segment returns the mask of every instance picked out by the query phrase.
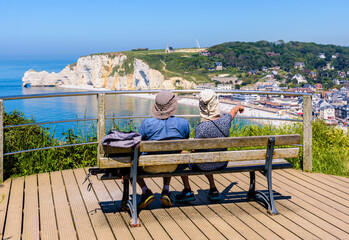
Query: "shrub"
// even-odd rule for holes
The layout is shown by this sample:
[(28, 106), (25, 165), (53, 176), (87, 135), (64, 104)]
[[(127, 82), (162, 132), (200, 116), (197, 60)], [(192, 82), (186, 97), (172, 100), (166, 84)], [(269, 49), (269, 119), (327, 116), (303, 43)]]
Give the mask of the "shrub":
[[(79, 146), (36, 151), (11, 155), (4, 157), (4, 179), (14, 176), (19, 176), (60, 170), (72, 168), (91, 166), (96, 164), (96, 145), (86, 145), (84, 146)], [(68, 144), (96, 141), (96, 135), (94, 130), (84, 134), (80, 131), (76, 133), (72, 130), (62, 134), (67, 137), (61, 142), (54, 137), (54, 133), (50, 133), (49, 129), (41, 126), (32, 125), (28, 126), (4, 129), (4, 152), (14, 152), (24, 150)], [(27, 119), (24, 114), (18, 111), (14, 111), (10, 113), (4, 113), (4, 126), (13, 125), (35, 123), (34, 119)]]
[[(97, 148), (96, 145), (85, 145), (78, 146), (45, 150), (16, 154), (4, 157), (4, 179), (8, 178), (12, 176), (18, 176), (34, 174), (44, 172), (56, 171), (65, 169), (92, 166), (96, 165)], [(329, 174), (344, 176), (349, 176), (349, 136), (343, 130), (327, 125), (322, 121), (315, 121), (313, 124), (313, 171)], [(94, 125), (84, 126), (87, 131), (69, 129), (69, 130), (63, 133), (64, 139), (60, 141), (54, 137), (54, 133), (50, 133), (50, 129), (45, 127), (32, 125), (23, 127), (9, 128), (4, 130), (4, 152), (11, 152), (59, 145), (64, 144), (71, 144), (87, 142), (95, 142), (97, 139)], [(255, 124), (244, 125), (236, 121), (235, 119), (230, 131), (230, 136), (254, 136), (263, 135), (302, 134), (302, 124), (296, 123), (277, 127), (270, 125), (263, 126)], [(26, 118), (22, 112), (14, 111), (8, 114), (4, 112), (4, 122), (5, 126), (31, 123), (35, 123), (34, 119)], [(137, 130), (136, 125), (140, 122), (131, 119), (127, 122), (113, 121), (109, 124), (108, 129), (112, 128), (123, 131)], [(293, 164), (295, 168), (302, 169), (302, 148), (300, 148), (300, 153), (298, 158), (288, 159), (289, 162)], [(190, 137), (194, 137), (195, 126), (199, 123), (197, 119), (191, 119), (190, 124), (191, 128)]]

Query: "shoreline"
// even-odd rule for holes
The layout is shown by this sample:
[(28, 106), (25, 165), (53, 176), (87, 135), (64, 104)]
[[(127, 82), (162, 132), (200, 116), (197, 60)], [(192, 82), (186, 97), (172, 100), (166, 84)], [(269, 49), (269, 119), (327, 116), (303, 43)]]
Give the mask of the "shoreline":
[[(239, 116), (258, 117), (259, 117), (282, 118), (276, 113), (275, 113), (258, 109), (255, 109), (245, 106), (245, 110), (243, 114)], [(293, 123), (289, 121), (277, 120), (270, 120), (252, 119), (248, 119), (248, 120), (264, 125), (270, 124), (274, 126), (279, 126), (285, 124), (291, 124)], [(198, 99), (188, 98), (181, 98), (178, 100), (178, 104), (190, 106), (194, 107), (198, 107), (199, 106)], [(220, 107), (222, 112), (225, 113), (229, 113), (232, 108), (236, 106), (236, 104), (232, 104), (228, 103), (220, 102)], [(124, 94), (127, 96), (133, 97), (153, 100), (155, 99), (155, 95), (151, 94)]]
[[(253, 108), (243, 105), (246, 108), (242, 116), (256, 117), (282, 118), (278, 114), (270, 111)], [(288, 125), (293, 123), (289, 121), (279, 120), (271, 120), (251, 119), (247, 119), (253, 122), (264, 125), (270, 124), (274, 126)], [(104, 91), (113, 91), (105, 88), (94, 88), (93, 86), (89, 86), (83, 85), (85, 86), (67, 85), (62, 85), (58, 88), (75, 89), (84, 90), (99, 91), (103, 92)], [(191, 98), (179, 97), (178, 104), (195, 107), (198, 107), (198, 99)], [(220, 101), (220, 105), (222, 113), (227, 113), (238, 104), (228, 103)], [(142, 94), (123, 94), (126, 96), (147, 99), (152, 100), (156, 99), (154, 94), (148, 94), (144, 93)]]

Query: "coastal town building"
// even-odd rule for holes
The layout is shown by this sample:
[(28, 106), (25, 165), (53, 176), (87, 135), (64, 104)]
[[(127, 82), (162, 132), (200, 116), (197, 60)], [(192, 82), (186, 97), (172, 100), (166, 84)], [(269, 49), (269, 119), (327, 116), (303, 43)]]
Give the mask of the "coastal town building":
[(320, 105), (320, 113), (319, 115), (320, 119), (327, 120), (335, 120), (335, 111), (334, 107), (325, 101), (323, 101)]
[(340, 118), (343, 120), (348, 121), (349, 119), (349, 106), (348, 104), (339, 108), (340, 110), (340, 115), (339, 119)]
[(331, 67), (331, 63), (327, 63), (326, 66), (323, 67), (323, 69), (324, 71), (329, 70), (334, 70), (334, 67)]
[(261, 85), (257, 87), (257, 90), (264, 91), (281, 91), (281, 90), (278, 84), (276, 83), (274, 83), (270, 85)]
[(313, 78), (315, 78), (317, 75), (316, 71), (312, 71), (308, 74)]
[(217, 71), (223, 70), (223, 66), (222, 62), (215, 62), (214, 70), (219, 70)]
[(294, 79), (296, 79), (298, 84), (303, 83), (307, 83), (307, 81), (305, 77), (298, 73), (296, 74), (292, 77), (292, 81)]
[(197, 90), (213, 89), (215, 88), (213, 83), (202, 83), (197, 85)]
[(229, 84), (228, 83), (235, 85), (238, 84), (240, 84), (243, 82), (236, 77), (222, 77), (218, 76), (220, 77), (212, 77), (211, 80), (214, 81), (221, 83)]
[(316, 83), (315, 86), (316, 90), (322, 90), (323, 88), (322, 84), (320, 83)]
[(332, 83), (333, 81), (333, 84), (338, 85), (340, 84), (340, 81), (337, 79), (333, 79)]
[(176, 51), (171, 47), (170, 47), (168, 43), (165, 51), (165, 53), (169, 53), (174, 52)]
[(234, 99), (246, 102), (250, 102), (259, 100), (260, 96), (256, 94), (233, 94), (232, 97)]
[(318, 58), (323, 59), (327, 58), (326, 57), (324, 53), (320, 53), (318, 56)]
[(211, 56), (211, 52), (210, 54), (209, 50), (205, 49), (201, 51), (200, 55), (203, 56), (207, 56), (207, 57)]
[(234, 85), (232, 84), (218, 84), (216, 88), (218, 90), (230, 90), (234, 89)]
[(294, 68), (298, 69), (303, 70), (303, 69), (305, 66), (304, 62), (295, 62), (294, 67)]

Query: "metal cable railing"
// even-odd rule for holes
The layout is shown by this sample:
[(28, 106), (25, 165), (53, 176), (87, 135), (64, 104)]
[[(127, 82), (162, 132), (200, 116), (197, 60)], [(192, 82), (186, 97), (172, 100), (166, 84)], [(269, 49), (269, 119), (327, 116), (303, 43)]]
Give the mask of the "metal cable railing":
[[(0, 181), (3, 181), (3, 157), (16, 154), (31, 152), (50, 149), (79, 146), (83, 145), (100, 144), (101, 140), (105, 133), (105, 120), (118, 119), (147, 118), (151, 116), (121, 116), (105, 117), (105, 95), (111, 95), (126, 94), (130, 95), (135, 94), (155, 94), (162, 90), (142, 90), (140, 91), (110, 91), (102, 92), (98, 91), (90, 92), (76, 92), (64, 93), (42, 94), (11, 96), (0, 97)], [(23, 99), (51, 98), (54, 97), (69, 97), (90, 96), (94, 95), (98, 97), (98, 118), (89, 118), (68, 120), (52, 121), (33, 123), (14, 125), (3, 126), (3, 101)], [(82, 121), (97, 121), (97, 142), (90, 142), (62, 145), (24, 150), (13, 152), (3, 153), (3, 130), (6, 129), (18, 127), (24, 127), (34, 125), (39, 125), (63, 123), (74, 122), (79, 122)], [(312, 110), (311, 94), (306, 93), (284, 92), (252, 91), (224, 90), (216, 90), (217, 93), (232, 94), (247, 94), (268, 95), (303, 96), (303, 120), (299, 119), (280, 118), (270, 117), (244, 116), (236, 116), (236, 118), (245, 119), (269, 120), (286, 121), (303, 122), (303, 163), (304, 161), (306, 166), (302, 168), (306, 170), (311, 170), (311, 140), (311, 132)], [(187, 94), (200, 93), (200, 90), (173, 90), (173, 92), (180, 94)], [(195, 117), (200, 117), (200, 115), (177, 115), (175, 116), (188, 118)]]

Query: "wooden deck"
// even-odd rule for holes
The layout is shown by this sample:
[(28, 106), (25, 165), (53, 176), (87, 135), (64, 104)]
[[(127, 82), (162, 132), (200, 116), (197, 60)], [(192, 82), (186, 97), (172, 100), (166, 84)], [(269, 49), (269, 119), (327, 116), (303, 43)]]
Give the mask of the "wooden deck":
[[(6, 181), (0, 191), (0, 239), (101, 239), (163, 239), (295, 239), (349, 239), (349, 179), (345, 178), (314, 173), (305, 173), (295, 170), (279, 170), (273, 171), (273, 182), (276, 195), (276, 206), (280, 214), (275, 216), (268, 215), (265, 208), (257, 202), (247, 202), (245, 198), (249, 183), (249, 173), (240, 173), (216, 175), (217, 186), (225, 200), (218, 204), (208, 204), (206, 197), (207, 182), (204, 176), (190, 177), (193, 189), (197, 195), (197, 199), (192, 205), (182, 206), (177, 206), (167, 209), (163, 209), (159, 200), (153, 203), (149, 209), (141, 211), (139, 215), (142, 226), (138, 228), (131, 228), (127, 225), (130, 219), (129, 214), (118, 210), (121, 197), (121, 182), (109, 180), (104, 182), (93, 179), (93, 190), (88, 192), (85, 185), (81, 184), (86, 174), (84, 169), (75, 169), (16, 178)], [(160, 193), (162, 180), (158, 178), (145, 180), (154, 192)], [(171, 184), (173, 194), (183, 189), (179, 178), (173, 178)], [(266, 182), (263, 176), (257, 174), (257, 189), (266, 189)]]

